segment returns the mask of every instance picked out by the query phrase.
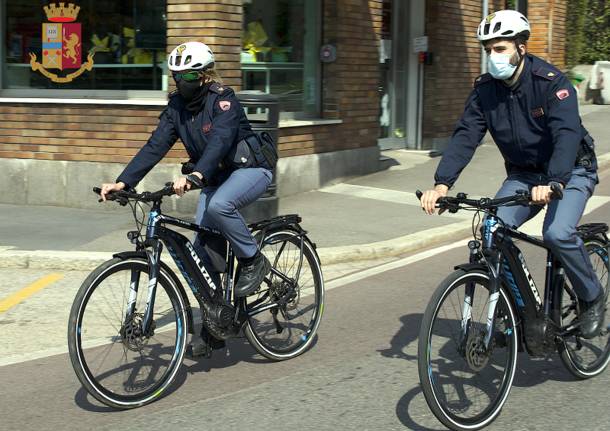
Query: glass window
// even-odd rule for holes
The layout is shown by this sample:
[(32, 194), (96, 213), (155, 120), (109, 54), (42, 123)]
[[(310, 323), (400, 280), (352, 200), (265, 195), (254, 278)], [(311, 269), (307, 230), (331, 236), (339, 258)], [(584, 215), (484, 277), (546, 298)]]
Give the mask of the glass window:
[(318, 0), (244, 0), (244, 11), (241, 58), (243, 90), (256, 90), (277, 95), (280, 100), (280, 110), (287, 112), (296, 112), (312, 116), (319, 114), (319, 50), (320, 4)]
[[(63, 1), (64, 8), (60, 10), (60, 1), (52, 2), (36, 0), (8, 0), (4, 6), (3, 22), (4, 36), (2, 89), (70, 89), (93, 90), (162, 90), (166, 85), (165, 69), (166, 33), (166, 2), (162, 0), (84, 0), (71, 4), (67, 1)], [(88, 63), (89, 52), (94, 52), (92, 70), (80, 69)], [(40, 68), (34, 71), (30, 63), (33, 54)], [(65, 82), (54, 82), (58, 79)]]

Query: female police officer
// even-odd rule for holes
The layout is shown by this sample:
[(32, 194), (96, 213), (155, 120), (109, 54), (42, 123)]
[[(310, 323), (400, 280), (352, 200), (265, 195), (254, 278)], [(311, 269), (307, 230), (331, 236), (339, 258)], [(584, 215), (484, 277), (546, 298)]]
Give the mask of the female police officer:
[[(543, 228), (544, 239), (561, 261), (582, 305), (580, 330), (583, 336), (589, 338), (596, 336), (604, 320), (605, 302), (603, 291), (580, 238), (576, 233), (576, 227), (597, 182), (596, 165), (592, 139), (581, 124), (575, 91), (565, 76), (553, 66), (534, 56), (527, 54), (527, 40), (530, 34), (529, 20), (517, 11), (505, 10), (489, 15), (479, 24), (478, 37), (487, 52), (489, 73), (477, 78), (462, 117), (436, 171), (435, 188), (424, 193), (421, 200), (422, 207), (429, 214), (434, 213), (436, 201), (447, 193), (471, 158), (488, 129), (504, 157), (508, 176), (497, 195), (502, 197), (514, 194), (517, 190), (530, 188), (534, 205), (527, 207), (506, 207), (499, 210), (498, 215), (507, 225), (519, 226), (534, 216), (548, 203), (548, 208)], [(559, 183), (564, 189), (564, 200), (550, 200), (552, 182)]]
[[(214, 55), (208, 46), (199, 42), (187, 42), (177, 47), (169, 54), (168, 65), (177, 86), (177, 92), (171, 94), (167, 106), (160, 116), (159, 124), (148, 141), (130, 162), (114, 184), (103, 184), (101, 196), (104, 200), (109, 192), (135, 187), (142, 178), (165, 156), (179, 137), (194, 163), (193, 177), (179, 177), (174, 182), (175, 192), (181, 197), (198, 178), (206, 186), (202, 189), (196, 217), (196, 223), (219, 229), (229, 241), (242, 267), (234, 290), (237, 296), (246, 296), (256, 290), (270, 269), (270, 263), (258, 250), (256, 243), (238, 210), (254, 201), (265, 192), (271, 182), (273, 172), (262, 167), (252, 167), (240, 169), (231, 168), (225, 160), (230, 151), (239, 141), (252, 132), (244, 111), (232, 90), (221, 83), (220, 78), (214, 67)], [(200, 239), (196, 239), (195, 245), (212, 277), (219, 282), (218, 273), (213, 271), (209, 255), (204, 252)]]

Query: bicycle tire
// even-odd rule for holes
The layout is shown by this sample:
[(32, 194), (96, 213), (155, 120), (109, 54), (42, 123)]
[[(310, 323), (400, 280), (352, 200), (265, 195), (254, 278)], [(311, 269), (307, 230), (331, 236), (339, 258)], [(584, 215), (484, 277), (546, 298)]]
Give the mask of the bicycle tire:
[[(320, 324), (324, 309), (324, 283), (321, 266), (312, 244), (306, 239), (303, 239), (303, 269), (308, 266), (313, 287), (306, 287), (302, 277), (297, 287), (299, 298), (291, 306), (295, 308), (308, 296), (301, 296), (309, 289), (313, 289), (312, 295), (315, 299), (311, 307), (313, 312), (309, 321), (293, 342), (281, 337), (273, 338), (274, 325), (270, 322), (260, 322), (253, 317), (249, 318), (245, 326), (244, 333), (249, 342), (258, 353), (267, 358), (274, 361), (281, 361), (293, 358), (303, 353), (310, 347), (314, 340)], [(266, 235), (262, 242), (261, 253), (266, 254), (272, 265), (279, 271), (290, 277), (293, 274), (287, 274), (281, 264), (280, 259), (269, 250), (273, 244), (283, 243), (291, 245), (300, 250), (301, 236), (296, 232), (289, 230), (271, 232)], [(271, 276), (271, 284), (280, 288), (282, 284), (277, 276)], [(257, 297), (248, 297), (249, 305)], [(265, 294), (265, 289), (258, 293), (259, 297)], [(294, 326), (290, 326), (288, 333), (292, 330)], [(269, 286), (267, 292), (272, 291)], [(272, 309), (269, 314), (274, 314)], [(283, 326), (285, 331), (287, 326)]]
[[(610, 332), (607, 327), (610, 326), (610, 319), (606, 313), (605, 327), (605, 334), (589, 340), (572, 337), (564, 339), (558, 345), (558, 350), (563, 363), (570, 373), (579, 379), (589, 379), (602, 373), (610, 362)], [(610, 267), (607, 242), (603, 239), (597, 237), (585, 239), (585, 247), (589, 254), (601, 262), (605, 271), (600, 277), (605, 277), (605, 281), (600, 279), (605, 290), (606, 304), (607, 310), (610, 297), (610, 279), (608, 275)], [(554, 307), (553, 314), (554, 321), (561, 327), (569, 312), (576, 307), (576, 297), (569, 284), (565, 283), (561, 289), (557, 289), (557, 295), (554, 302), (560, 306)], [(597, 350), (602, 353), (589, 364), (582, 363), (587, 349), (593, 353)], [(577, 352), (572, 346), (578, 347), (579, 342), (581, 346)], [(570, 301), (565, 303), (562, 301)]]
[[(89, 394), (105, 405), (119, 409), (130, 409), (142, 406), (157, 400), (163, 395), (174, 380), (184, 357), (186, 346), (188, 323), (186, 305), (177, 285), (166, 269), (161, 268), (159, 273), (156, 298), (160, 298), (160, 291), (165, 292), (175, 316), (176, 343), (168, 366), (157, 383), (140, 392), (131, 394), (120, 394), (108, 388), (102, 380), (113, 377), (110, 372), (96, 376), (92, 371), (87, 358), (89, 352), (99, 348), (105, 348), (109, 354), (112, 350), (114, 339), (121, 338), (125, 357), (127, 357), (124, 332), (125, 324), (123, 316), (118, 319), (124, 323), (118, 335), (110, 338), (109, 343), (105, 335), (101, 339), (106, 343), (83, 346), (83, 321), (92, 297), (108, 278), (125, 271), (136, 271), (140, 274), (148, 274), (148, 266), (146, 259), (138, 258), (121, 259), (115, 258), (104, 263), (97, 268), (86, 278), (76, 295), (70, 313), (68, 328), (68, 343), (71, 362), (78, 379)], [(165, 331), (161, 331), (157, 331), (149, 340), (157, 341), (157, 337), (165, 337)], [(142, 361), (139, 365), (141, 370), (149, 365), (143, 361), (142, 351), (138, 351)], [(139, 289), (145, 295), (148, 291), (147, 286), (141, 282)], [(136, 387), (138, 382), (126, 380), (124, 385), (130, 384)], [(155, 311), (162, 305), (157, 301)], [(164, 350), (159, 349), (159, 359)], [(117, 373), (122, 372), (119, 366)], [(137, 381), (138, 376), (132, 378)], [(154, 345), (149, 347), (154, 350)]]
[[(508, 356), (507, 367), (503, 374), (500, 388), (497, 395), (481, 413), (473, 417), (461, 417), (450, 409), (449, 404), (454, 403), (453, 409), (458, 410), (458, 401), (464, 403), (462, 399), (454, 401), (447, 400), (446, 394), (437, 394), (436, 380), (440, 385), (442, 380), (441, 366), (450, 371), (446, 377), (451, 378), (461, 372), (457, 368), (461, 363), (454, 361), (455, 368), (450, 368), (451, 362), (445, 357), (449, 351), (441, 348), (439, 352), (444, 352), (444, 356), (437, 360), (435, 366), (432, 362), (432, 333), (438, 318), (439, 327), (443, 318), (439, 317), (441, 306), (453, 291), (470, 282), (489, 290), (489, 275), (481, 270), (472, 270), (468, 271), (461, 269), (449, 275), (436, 289), (427, 307), (421, 322), (418, 344), (418, 372), (423, 393), (429, 407), (438, 420), (452, 430), (475, 430), (485, 427), (496, 419), (505, 403), (511, 389), (516, 369), (518, 345), (518, 337), (517, 318), (509, 294), (501, 286), (496, 317), (500, 312), (507, 323), (505, 332)], [(462, 354), (458, 353), (462, 361), (467, 364), (466, 353)], [(476, 334), (476, 326), (472, 326), (468, 334)], [(457, 351), (449, 342), (442, 346)], [(436, 365), (439, 372), (434, 371)], [(486, 369), (493, 368), (490, 364)], [(464, 370), (473, 371), (465, 368), (462, 363)]]

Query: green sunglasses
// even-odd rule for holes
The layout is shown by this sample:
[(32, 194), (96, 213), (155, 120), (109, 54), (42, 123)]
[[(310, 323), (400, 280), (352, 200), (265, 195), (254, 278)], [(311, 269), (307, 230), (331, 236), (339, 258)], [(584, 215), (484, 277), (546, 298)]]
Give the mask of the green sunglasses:
[(183, 80), (187, 82), (191, 82), (200, 79), (201, 75), (201, 72), (197, 71), (191, 71), (187, 72), (179, 73), (181, 72), (175, 72), (173, 73), (173, 77), (176, 82)]

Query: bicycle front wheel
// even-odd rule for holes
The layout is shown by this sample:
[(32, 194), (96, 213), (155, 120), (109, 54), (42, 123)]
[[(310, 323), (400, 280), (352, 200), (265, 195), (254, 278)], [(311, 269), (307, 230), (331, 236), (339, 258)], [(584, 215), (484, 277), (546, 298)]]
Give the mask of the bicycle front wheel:
[[(123, 260), (116, 258), (103, 264), (91, 273), (83, 283), (76, 296), (70, 314), (68, 332), (69, 353), (75, 373), (86, 390), (99, 401), (114, 408), (127, 409), (142, 406), (159, 398), (173, 381), (185, 354), (187, 326), (186, 305), (175, 282), (165, 270), (160, 271), (155, 297), (149, 298), (149, 287), (148, 266), (145, 259), (131, 259)], [(154, 298), (154, 312), (152, 316), (152, 330), (147, 336), (143, 332), (143, 317), (150, 300)]]
[[(569, 337), (564, 337), (559, 347), (560, 356), (567, 369), (577, 378), (586, 379), (597, 376), (603, 372), (610, 362), (610, 317), (606, 311), (606, 318), (600, 333), (597, 337), (590, 339), (585, 339), (576, 334)], [(608, 244), (603, 240), (595, 238), (585, 240), (585, 246), (594, 269), (604, 291), (607, 310), (610, 305), (610, 290)], [(557, 290), (559, 297), (555, 300), (559, 307), (554, 308), (555, 320), (562, 327), (577, 319), (578, 302), (577, 297), (567, 280), (562, 289)]]
[(458, 270), (441, 283), (435, 292), (425, 312), (420, 329), (418, 351), (418, 366), (419, 376), (425, 398), (431, 410), (444, 425), (454, 430), (476, 430), (489, 424), (497, 417), (508, 396), (515, 373), (518, 345), (516, 317), (508, 295), (503, 288), (500, 290), (495, 312), (490, 348), (485, 348), (486, 329), (490, 299), (489, 288), (489, 276), (484, 272)]
[(246, 337), (257, 352), (269, 359), (279, 361), (296, 357), (308, 349), (314, 341), (324, 309), (324, 283), (320, 264), (312, 244), (295, 232), (289, 230), (271, 233), (264, 238), (261, 251), (269, 260), (274, 268), (281, 276), (275, 273), (270, 273), (258, 293), (247, 298), (247, 310), (250, 315), (245, 330)]

